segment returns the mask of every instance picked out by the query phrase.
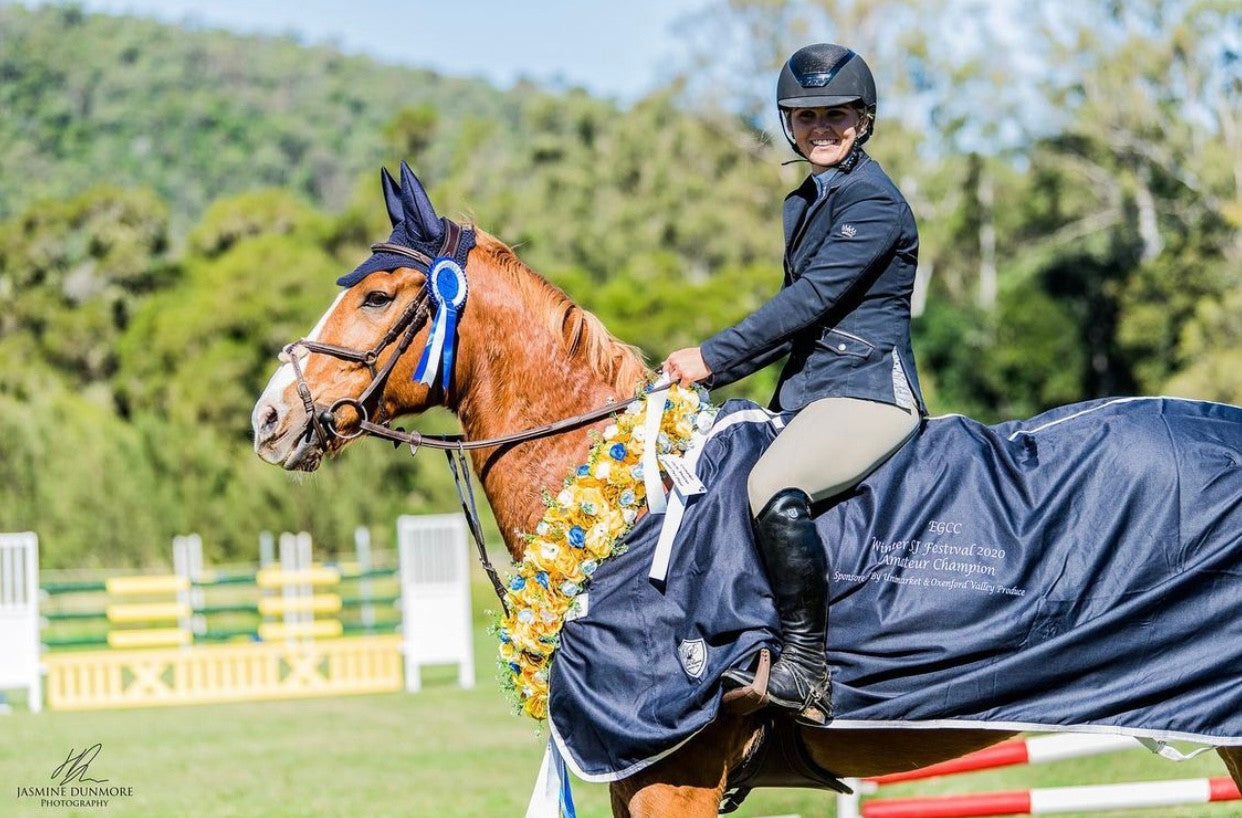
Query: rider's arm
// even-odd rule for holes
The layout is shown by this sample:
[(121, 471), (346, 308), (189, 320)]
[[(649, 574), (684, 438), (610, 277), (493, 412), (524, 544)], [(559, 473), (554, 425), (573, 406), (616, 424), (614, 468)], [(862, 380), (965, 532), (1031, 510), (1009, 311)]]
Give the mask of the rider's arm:
[(839, 206), (828, 234), (805, 267), (795, 272), (795, 280), (755, 312), (734, 326), (717, 333), (702, 344), (703, 358), (714, 373), (711, 386), (721, 386), (756, 371), (789, 351), (793, 336), (821, 320), (873, 267), (893, 247), (901, 229), (904, 204), (890, 189), (861, 180), (840, 192), (850, 198)]

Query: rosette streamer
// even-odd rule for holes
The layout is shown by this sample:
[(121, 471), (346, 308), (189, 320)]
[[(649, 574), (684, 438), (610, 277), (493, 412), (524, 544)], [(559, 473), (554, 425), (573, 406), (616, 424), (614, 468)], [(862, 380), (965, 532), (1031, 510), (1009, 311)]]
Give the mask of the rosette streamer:
[(441, 386), (447, 390), (451, 382), (456, 340), (458, 316), (466, 300), (468, 288), (464, 272), (454, 259), (442, 256), (434, 260), (428, 276), (428, 286), (436, 306), (434, 319), (429, 338), (412, 379), (429, 386), (433, 384), (438, 369), (442, 372)]

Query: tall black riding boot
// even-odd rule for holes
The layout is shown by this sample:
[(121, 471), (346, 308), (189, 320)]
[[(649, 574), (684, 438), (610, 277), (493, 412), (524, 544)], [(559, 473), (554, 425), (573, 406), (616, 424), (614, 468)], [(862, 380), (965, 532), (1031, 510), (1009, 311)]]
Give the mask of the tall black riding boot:
[(801, 490), (790, 488), (777, 493), (754, 520), (755, 539), (774, 595), (780, 622), (782, 644), (779, 658), (771, 667), (767, 690), (770, 703), (796, 712), (798, 721), (815, 725), (825, 724), (831, 716), (829, 677), (825, 654), (828, 613), (828, 566), (827, 555), (811, 516), (809, 496)]

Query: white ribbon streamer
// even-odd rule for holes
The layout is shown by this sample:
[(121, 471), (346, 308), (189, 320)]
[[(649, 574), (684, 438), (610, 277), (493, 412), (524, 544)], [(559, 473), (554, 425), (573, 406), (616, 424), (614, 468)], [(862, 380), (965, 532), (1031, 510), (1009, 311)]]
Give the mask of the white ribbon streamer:
[(442, 351), (447, 333), (446, 320), (435, 320), (428, 344), (427, 356), (428, 364), (419, 382), (429, 386), (434, 383), (435, 377), (442, 358)]
[[(675, 492), (665, 517), (653, 556), (652, 565), (649, 571), (649, 578), (661, 582), (666, 581), (668, 568), (671, 560), (673, 546), (684, 516), (686, 498), (679, 492)], [(744, 422), (762, 422), (772, 424), (778, 431), (783, 428), (784, 424), (780, 416), (759, 408), (752, 410), (745, 410), (734, 413), (714, 424), (708, 434), (691, 450), (684, 455), (683, 459), (688, 469), (697, 474), (697, 463), (703, 449), (708, 441), (734, 424)]]
[(1165, 759), (1179, 763), (1188, 761), (1206, 752), (1216, 749), (1212, 746), (1199, 747), (1188, 754), (1184, 754), (1164, 741), (1145, 737), (1133, 737), (1151, 752)]
[(534, 788), (524, 818), (561, 818), (560, 799), (561, 783), (558, 766), (552, 756), (554, 750), (550, 739), (546, 748)]
[(657, 514), (665, 513), (666, 507), (666, 498), (657, 455), (657, 439), (660, 433), (661, 423), (665, 408), (668, 386), (649, 393), (647, 397), (644, 424), (645, 435), (643, 456), (641, 460), (646, 491), (646, 499), (649, 512)]

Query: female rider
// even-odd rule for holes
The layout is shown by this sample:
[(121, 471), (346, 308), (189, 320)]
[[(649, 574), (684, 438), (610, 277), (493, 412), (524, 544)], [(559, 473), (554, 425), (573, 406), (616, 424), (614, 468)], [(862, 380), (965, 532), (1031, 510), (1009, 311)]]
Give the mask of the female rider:
[[(910, 338), (910, 308), (918, 251), (917, 227), (908, 204), (883, 169), (861, 149), (874, 130), (877, 90), (865, 60), (845, 46), (815, 43), (791, 55), (778, 79), (777, 102), (785, 134), (793, 149), (811, 164), (811, 175), (784, 200), (785, 280), (779, 293), (747, 318), (696, 346), (671, 353), (662, 370), (681, 384), (727, 385), (788, 354), (771, 408), (795, 414), (752, 469), (747, 484), (756, 542), (773, 591), (781, 627), (782, 651), (771, 669), (767, 692), (771, 704), (794, 711), (802, 723), (823, 724), (831, 717), (826, 646), (829, 569), (826, 550), (811, 518), (811, 504), (850, 490), (915, 434), (926, 411), (918, 384)], [(746, 683), (751, 675), (732, 671), (731, 680)]]

